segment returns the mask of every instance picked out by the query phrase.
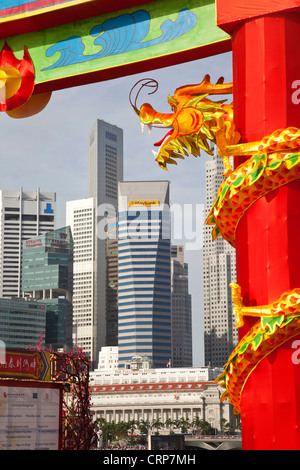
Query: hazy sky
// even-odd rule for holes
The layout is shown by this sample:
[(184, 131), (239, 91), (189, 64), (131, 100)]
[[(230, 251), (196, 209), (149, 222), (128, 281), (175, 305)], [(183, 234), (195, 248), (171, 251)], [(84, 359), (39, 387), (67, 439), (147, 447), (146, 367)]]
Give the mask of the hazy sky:
[[(159, 168), (151, 151), (155, 149), (153, 145), (167, 133), (153, 128), (151, 136), (146, 131), (142, 134), (138, 117), (134, 113), (130, 105), (128, 96), (131, 88), (140, 78), (155, 78), (159, 84), (157, 92), (148, 97), (146, 88), (139, 96), (138, 106), (145, 102), (150, 102), (157, 111), (168, 113), (170, 109), (167, 100), (168, 94), (172, 95), (178, 86), (200, 83), (205, 74), (209, 73), (213, 82), (223, 75), (226, 82), (232, 80), (231, 52), (224, 54), (172, 67), (85, 86), (71, 88), (54, 92), (48, 105), (41, 113), (26, 119), (12, 119), (2, 112), (0, 116), (1, 129), (0, 152), (0, 189), (16, 190), (21, 187), (25, 190), (35, 190), (38, 186), (41, 191), (52, 191), (57, 193), (57, 228), (65, 226), (65, 201), (87, 197), (88, 153), (88, 136), (96, 119), (102, 119), (123, 129), (124, 133), (124, 180), (169, 180), (171, 184), (171, 204), (192, 205), (193, 223), (189, 231), (195, 231), (197, 224), (196, 208), (205, 203), (204, 174), (206, 156), (204, 152), (200, 158), (189, 157), (184, 160), (178, 160), (178, 166), (170, 165), (168, 173)], [(201, 249), (186, 250), (185, 257), (189, 264), (190, 280), (190, 292), (193, 298), (193, 336), (194, 366), (203, 365), (203, 329)], [(190, 223), (183, 227), (183, 235), (188, 231)], [(174, 240), (179, 244), (186, 240)]]

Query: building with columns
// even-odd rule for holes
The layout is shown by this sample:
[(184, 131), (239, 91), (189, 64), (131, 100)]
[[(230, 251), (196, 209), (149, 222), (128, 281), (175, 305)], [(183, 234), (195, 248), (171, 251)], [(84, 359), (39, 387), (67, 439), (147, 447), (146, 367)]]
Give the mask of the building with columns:
[[(168, 421), (175, 421), (182, 418), (191, 424), (196, 417), (206, 421), (215, 429), (222, 432), (222, 423), (227, 422), (233, 423), (234, 419), (232, 406), (227, 402), (220, 403), (220, 398), (223, 391), (214, 381), (223, 369), (213, 369), (209, 367), (182, 368), (134, 369), (120, 369), (108, 367), (106, 370), (101, 367), (90, 373), (91, 404), (95, 419), (102, 418), (109, 422), (126, 422), (131, 420), (152, 422), (158, 420), (165, 425), (159, 433), (169, 433), (170, 429), (164, 424)], [(173, 427), (174, 432), (181, 431)], [(133, 360), (135, 367), (137, 362)]]

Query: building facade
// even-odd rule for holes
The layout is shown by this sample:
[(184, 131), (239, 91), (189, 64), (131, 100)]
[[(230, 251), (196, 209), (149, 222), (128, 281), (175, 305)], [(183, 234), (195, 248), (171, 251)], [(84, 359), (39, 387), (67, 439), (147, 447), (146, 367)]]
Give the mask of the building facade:
[(106, 337), (105, 342), (107, 346), (118, 346), (118, 235), (117, 218), (109, 218), (107, 221), (106, 254)]
[(0, 298), (0, 341), (4, 343), (6, 348), (19, 349), (29, 348), (31, 346), (36, 346), (42, 338), (42, 345), (45, 346), (46, 318), (46, 305), (41, 302), (37, 302), (33, 300), (17, 299), (8, 299)]
[(193, 363), (192, 342), (192, 319), (191, 296), (189, 293), (188, 280), (188, 265), (184, 261), (184, 247), (172, 245), (171, 248), (171, 281), (172, 303), (172, 352), (171, 367), (192, 367)]
[(94, 198), (88, 198), (66, 202), (66, 223), (71, 229), (73, 240), (73, 343), (82, 349), (92, 363), (98, 360), (97, 345), (97, 312), (95, 306), (96, 260), (95, 252), (96, 240), (95, 214), (96, 210), (96, 203)]
[(35, 191), (24, 191), (22, 187), (18, 191), (0, 190), (0, 298), (21, 297), (21, 267), (22, 249), (23, 241), (52, 230), (55, 228), (56, 208), (56, 197), (55, 193), (48, 193), (42, 192), (38, 189)]
[(99, 352), (101, 347), (112, 341), (111, 335), (107, 336), (107, 286), (106, 241), (105, 226), (106, 218), (116, 217), (118, 206), (118, 182), (123, 180), (123, 130), (116, 126), (108, 123), (102, 120), (97, 120), (90, 133), (89, 138), (88, 171), (88, 198), (94, 198), (97, 209), (95, 213), (96, 220), (97, 234), (94, 251), (95, 257), (94, 303), (97, 333), (97, 342), (96, 348)]
[[(220, 431), (224, 421), (232, 423), (234, 419), (231, 405), (226, 402), (219, 403), (222, 389), (213, 382), (221, 372), (221, 369), (203, 368), (173, 368), (130, 370), (95, 370), (90, 377), (91, 403), (95, 418), (103, 418), (107, 421), (116, 423), (133, 420), (138, 421), (159, 421), (164, 425), (159, 433), (170, 432), (169, 424), (182, 418), (188, 423), (192, 423), (197, 418), (205, 420), (214, 428)], [(180, 432), (174, 425), (173, 431)]]
[[(105, 346), (107, 347), (102, 347), (98, 357), (98, 368), (95, 370), (102, 371), (114, 371), (118, 369), (118, 347), (116, 346)], [(90, 373), (94, 374), (94, 371)]]
[(22, 289), (23, 297), (27, 297), (43, 304), (46, 306), (46, 324), (45, 339), (47, 347), (55, 350), (60, 349), (69, 350), (72, 346), (72, 293), (73, 271), (73, 242), (70, 227), (64, 227), (32, 238), (23, 242), (22, 259)]
[(127, 182), (119, 183), (118, 243), (118, 270), (119, 274), (118, 297), (119, 318), (118, 327), (119, 366), (124, 368), (134, 355), (147, 355), (156, 367), (166, 367), (171, 357), (171, 270), (170, 249), (171, 243), (169, 189), (169, 181), (143, 181), (141, 182)]
[[(226, 363), (228, 358), (238, 341), (238, 335), (237, 330), (234, 326), (236, 320), (234, 317), (230, 283), (236, 281), (236, 270), (235, 249), (226, 241), (220, 236), (214, 241), (212, 240), (211, 227), (204, 223), (203, 234), (203, 283), (204, 325), (205, 353), (205, 364), (214, 367), (221, 367)], [(214, 155), (209, 158), (206, 163), (205, 181), (206, 193), (206, 206), (204, 210), (204, 220), (206, 220), (212, 206), (218, 190), (223, 181), (224, 165), (215, 148)]]

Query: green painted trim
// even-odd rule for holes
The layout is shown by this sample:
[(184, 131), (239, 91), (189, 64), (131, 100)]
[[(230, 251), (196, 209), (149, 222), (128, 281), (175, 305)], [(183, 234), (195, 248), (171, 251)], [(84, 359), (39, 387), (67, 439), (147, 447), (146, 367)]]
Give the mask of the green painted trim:
[[(14, 52), (17, 58), (22, 58), (24, 45), (26, 46), (34, 63), (36, 77), (35, 83), (40, 84), (70, 77), (80, 76), (90, 73), (162, 57), (225, 41), (230, 37), (216, 26), (215, 9), (215, 0), (159, 0), (144, 5), (71, 23), (49, 28), (39, 31), (11, 37), (5, 39)], [(100, 26), (105, 22), (108, 31), (100, 32)], [(103, 47), (104, 41), (106, 45), (111, 42), (105, 56)], [(60, 51), (63, 44), (65, 47), (64, 62)], [(124, 25), (125, 20), (131, 22), (126, 30)], [(179, 23), (181, 17), (184, 21)], [(89, 33), (95, 31), (93, 35)]]

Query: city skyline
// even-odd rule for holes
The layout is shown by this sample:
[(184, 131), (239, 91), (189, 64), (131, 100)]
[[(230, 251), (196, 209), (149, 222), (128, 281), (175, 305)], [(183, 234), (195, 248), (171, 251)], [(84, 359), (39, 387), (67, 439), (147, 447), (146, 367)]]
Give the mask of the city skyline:
[[(124, 130), (124, 180), (169, 179), (172, 187), (171, 202), (181, 204), (205, 204), (204, 175), (205, 153), (198, 159), (190, 157), (171, 168), (167, 174), (157, 166), (152, 154), (153, 144), (160, 138), (159, 131), (141, 134), (139, 121), (132, 111), (128, 98), (131, 87), (141, 78), (152, 77), (158, 81), (159, 88), (156, 94), (149, 97), (145, 91), (139, 98), (140, 103), (148, 101), (157, 109), (163, 112), (171, 112), (166, 98), (179, 86), (189, 83), (199, 83), (208, 72), (213, 82), (223, 75), (226, 81), (232, 81), (231, 54), (227, 53), (177, 66), (81, 87), (67, 89), (54, 92), (51, 100), (43, 112), (33, 117), (21, 120), (14, 120), (2, 113), (2, 138), (0, 144), (2, 159), (0, 177), (0, 186), (3, 190), (23, 186), (25, 190), (39, 186), (44, 191), (55, 191), (57, 195), (57, 228), (65, 226), (65, 201), (86, 197), (88, 182), (88, 136), (95, 119), (102, 119), (116, 125)], [(201, 250), (185, 250), (190, 273), (190, 289), (193, 300), (193, 329), (195, 352), (194, 365), (203, 365), (202, 345), (199, 345), (199, 336), (203, 337), (202, 314), (202, 282), (199, 275), (202, 271), (201, 264)], [(184, 244), (185, 240), (176, 240), (177, 244)]]

